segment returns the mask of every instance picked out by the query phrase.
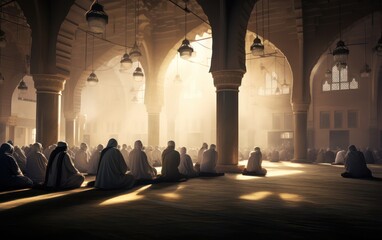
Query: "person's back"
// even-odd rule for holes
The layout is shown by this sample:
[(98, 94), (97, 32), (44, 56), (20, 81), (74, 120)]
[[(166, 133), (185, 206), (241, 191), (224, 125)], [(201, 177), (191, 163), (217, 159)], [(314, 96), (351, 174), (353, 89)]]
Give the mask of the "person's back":
[(216, 169), (217, 159), (218, 158), (217, 154), (218, 154), (215, 149), (217, 147), (213, 144), (211, 144), (209, 149), (207, 150), (203, 153), (203, 158), (200, 167), (200, 172), (212, 173), (216, 173)]
[(156, 177), (157, 173), (156, 169), (149, 164), (148, 159), (146, 153), (142, 150), (143, 146), (142, 142), (139, 140), (137, 140), (134, 145), (134, 149), (130, 152), (128, 160), (130, 168), (130, 173), (134, 176), (136, 180), (150, 180)]
[(74, 164), (77, 169), (81, 172), (83, 173), (87, 173), (89, 169), (89, 161), (90, 155), (88, 151), (88, 147), (86, 143), (81, 143), (80, 148), (75, 154), (74, 160)]
[(33, 181), (22, 173), (15, 159), (12, 154), (13, 154), (13, 146), (8, 143), (3, 143), (0, 148), (0, 190), (9, 190), (14, 189), (27, 188), (32, 187)]
[(344, 164), (344, 160), (346, 155), (346, 151), (342, 149), (340, 150), (336, 153), (336, 156), (334, 162), (331, 164), (336, 165), (342, 165)]
[(162, 153), (160, 149), (159, 150), (159, 146), (155, 146), (155, 147), (152, 152), (152, 157), (153, 165), (154, 167), (161, 166), (161, 157)]
[(127, 166), (125, 161), (120, 151), (117, 147), (118, 143), (114, 138), (110, 138), (108, 142), (107, 147), (102, 150), (98, 169), (95, 182), (94, 187), (101, 189), (107, 189), (130, 188), (135, 184), (135, 177), (131, 174), (126, 174), (127, 170)]
[(190, 155), (187, 154), (187, 150), (186, 147), (182, 147), (180, 151), (180, 163), (178, 167), (180, 173), (190, 178), (198, 176), (198, 172), (194, 169), (193, 163)]
[(352, 146), (349, 146), (349, 150), (346, 155), (344, 160), (345, 168), (345, 172), (341, 173), (342, 178), (343, 177), (358, 178), (371, 178), (372, 174), (370, 170), (367, 166), (363, 153), (360, 151), (358, 151), (354, 145), (350, 145)]
[(89, 163), (88, 174), (95, 175), (97, 174), (98, 167), (101, 154), (101, 152), (104, 148), (102, 144), (98, 144), (97, 147), (92, 153), (89, 159)]
[(162, 166), (160, 180), (167, 181), (177, 181), (185, 177), (182, 175), (179, 171), (178, 167), (180, 163), (180, 156), (179, 152), (175, 150), (175, 143), (174, 141), (170, 141), (168, 142), (168, 146), (162, 153)]
[(253, 153), (252, 151), (248, 160), (247, 165), (243, 172), (243, 175), (250, 175), (265, 176), (267, 172), (268, 171), (264, 168), (262, 168), (262, 154), (259, 147), (255, 147)]
[(66, 142), (58, 142), (57, 147), (52, 152), (48, 161), (47, 169), (44, 184), (47, 189), (57, 190), (64, 189), (71, 189), (76, 188), (80, 188), (85, 179), (84, 175), (79, 172), (75, 166), (71, 157), (67, 151), (68, 147)]
[(42, 147), (41, 143), (35, 142), (32, 146), (28, 155), (27, 154), (26, 171), (26, 176), (27, 176), (33, 180), (34, 184), (41, 184), (44, 182), (45, 178), (48, 161), (41, 151), (42, 151)]

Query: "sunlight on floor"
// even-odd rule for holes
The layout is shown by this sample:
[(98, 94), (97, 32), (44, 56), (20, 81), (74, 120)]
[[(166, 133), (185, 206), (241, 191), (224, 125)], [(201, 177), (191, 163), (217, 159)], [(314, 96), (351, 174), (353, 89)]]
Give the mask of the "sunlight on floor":
[(247, 200), (252, 201), (258, 201), (264, 199), (273, 195), (278, 195), (282, 200), (292, 202), (300, 202), (304, 201), (304, 199), (301, 195), (289, 193), (279, 193), (279, 194), (268, 191), (261, 191), (259, 192), (255, 192), (248, 194), (239, 196), (239, 199)]
[(159, 194), (161, 196), (167, 199), (168, 200), (177, 200), (181, 198), (181, 195), (175, 192), (181, 190), (185, 188), (185, 186), (177, 186), (177, 188), (176, 189), (172, 191), (167, 193)]
[(144, 198), (144, 196), (143, 195), (139, 195), (140, 193), (150, 187), (151, 187), (151, 184), (142, 187), (132, 192), (115, 197), (107, 200), (99, 204), (101, 206), (116, 204), (122, 203), (130, 201), (135, 201)]
[(56, 198), (72, 194), (87, 191), (92, 189), (90, 188), (79, 188), (67, 191), (63, 191), (45, 194), (36, 196), (23, 198), (6, 202), (2, 203), (0, 203), (0, 209), (2, 210), (9, 209), (21, 206), (22, 205), (33, 202)]
[(288, 193), (280, 193), (279, 195), (281, 199), (285, 200), (286, 201), (300, 202), (303, 201), (303, 197), (301, 195)]
[(272, 192), (266, 191), (262, 191), (260, 192), (256, 192), (249, 194), (240, 196), (239, 198), (241, 199), (255, 201), (263, 199), (273, 194)]

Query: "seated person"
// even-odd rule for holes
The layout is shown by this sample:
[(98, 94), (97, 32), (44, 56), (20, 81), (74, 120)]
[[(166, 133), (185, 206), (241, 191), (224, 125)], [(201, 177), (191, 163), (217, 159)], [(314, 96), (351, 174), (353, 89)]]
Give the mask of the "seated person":
[(180, 163), (178, 167), (180, 173), (188, 177), (189, 178), (197, 177), (198, 176), (198, 172), (194, 169), (193, 163), (191, 158), (190, 155), (187, 154), (187, 150), (186, 147), (182, 147), (180, 150)]
[(245, 175), (264, 176), (266, 175), (267, 171), (265, 168), (262, 168), (262, 154), (259, 147), (255, 147), (254, 150), (255, 151), (252, 151), (248, 160), (246, 168), (245, 167), (242, 174)]
[(221, 176), (225, 174), (223, 173), (217, 173), (216, 171), (216, 167), (218, 158), (218, 154), (216, 150), (216, 145), (214, 144), (210, 144), (210, 148), (207, 150), (203, 152), (203, 157), (200, 166), (200, 171), (199, 176)]
[(33, 186), (33, 182), (28, 176), (24, 176), (13, 155), (14, 148), (11, 144), (7, 143), (3, 143), (0, 148), (0, 190), (11, 190), (16, 189), (29, 188)]
[(44, 185), (46, 189), (53, 190), (59, 190), (79, 188), (85, 180), (85, 176), (79, 172), (77, 168), (74, 165), (72, 158), (68, 152), (68, 146), (66, 142), (61, 141), (57, 143), (57, 146), (50, 155), (48, 162), (45, 179)]
[(358, 151), (354, 145), (350, 145), (347, 153), (344, 160), (345, 172), (341, 173), (341, 176), (347, 178), (372, 178), (372, 174), (370, 170), (367, 166), (363, 153), (360, 151)]
[(182, 174), (179, 171), (178, 167), (180, 163), (180, 156), (179, 152), (175, 150), (175, 142), (173, 141), (168, 141), (168, 145), (166, 149), (162, 152), (162, 164), (161, 175), (158, 176), (157, 180), (160, 182), (164, 181), (167, 182), (171, 182), (182, 181), (186, 180), (186, 177)]
[(130, 173), (134, 176), (137, 181), (148, 181), (153, 179), (156, 178), (157, 172), (155, 168), (150, 165), (146, 154), (143, 150), (143, 146), (142, 141), (139, 140), (135, 141), (133, 150), (130, 151), (128, 158), (128, 160), (130, 168)]
[(112, 138), (108, 141), (107, 147), (102, 150), (99, 162), (99, 166), (97, 172), (96, 179), (94, 185), (95, 188), (102, 189), (119, 189), (123, 188), (127, 189), (133, 187), (135, 183), (135, 179), (133, 175), (129, 173), (126, 174), (128, 168), (121, 152), (118, 148), (118, 143), (116, 139)]
[(334, 162), (332, 162), (332, 165), (342, 165), (344, 164), (344, 160), (346, 153), (346, 151), (342, 149), (340, 150), (336, 153), (336, 156)]
[(30, 178), (31, 178), (34, 183), (34, 185), (41, 185), (44, 183), (48, 161), (45, 156), (42, 152), (42, 144), (38, 142), (36, 142), (31, 146), (29, 154), (27, 155), (26, 170), (26, 175)]

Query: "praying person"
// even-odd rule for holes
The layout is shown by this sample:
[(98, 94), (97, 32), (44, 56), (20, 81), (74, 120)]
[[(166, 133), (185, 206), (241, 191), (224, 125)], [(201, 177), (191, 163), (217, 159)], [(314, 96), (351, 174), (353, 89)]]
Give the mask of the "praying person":
[(42, 152), (42, 144), (38, 142), (36, 142), (31, 146), (29, 154), (27, 155), (26, 168), (26, 176), (27, 176), (32, 179), (34, 185), (41, 185), (44, 183), (46, 172), (48, 161), (44, 154)]
[(128, 189), (133, 187), (135, 183), (135, 179), (133, 175), (127, 172), (128, 168), (121, 152), (118, 148), (118, 143), (116, 139), (110, 138), (108, 142), (106, 147), (102, 150), (101, 154), (95, 182), (94, 187), (100, 189), (121, 189), (123, 188)]
[(363, 153), (360, 151), (358, 151), (354, 145), (350, 145), (347, 153), (344, 160), (345, 172), (341, 173), (341, 176), (345, 178), (372, 178), (372, 174), (370, 169), (367, 166)]
[(175, 142), (171, 140), (168, 143), (167, 147), (162, 153), (162, 165), (161, 174), (158, 178), (159, 181), (167, 181), (171, 182), (185, 180), (185, 176), (179, 172), (178, 165), (179, 167), (180, 161), (180, 156), (179, 152), (175, 150)]
[(260, 148), (261, 147), (256, 147), (253, 149), (255, 150), (250, 153), (250, 156), (248, 160), (246, 168), (245, 167), (242, 174), (245, 175), (265, 176), (267, 172), (268, 171), (264, 168), (262, 168), (262, 154)]
[(225, 174), (223, 173), (217, 173), (216, 168), (218, 158), (218, 154), (216, 150), (216, 145), (214, 144), (210, 144), (210, 148), (207, 150), (203, 152), (203, 157), (202, 161), (200, 165), (200, 176), (221, 176)]
[(180, 150), (180, 163), (178, 167), (180, 173), (188, 177), (189, 178), (197, 177), (199, 175), (197, 171), (194, 168), (192, 160), (189, 154), (187, 154), (187, 149), (186, 147), (182, 147)]
[(84, 175), (80, 173), (76, 167), (75, 167), (72, 159), (68, 152), (68, 147), (67, 143), (63, 141), (59, 141), (56, 148), (51, 152), (48, 162), (44, 184), (47, 189), (56, 190), (60, 190), (80, 188), (85, 179)]
[(130, 173), (134, 176), (136, 180), (140, 181), (144, 181), (151, 180), (155, 178), (156, 178), (157, 172), (155, 168), (150, 165), (146, 154), (143, 150), (143, 146), (142, 141), (138, 140), (134, 142), (134, 147), (131, 151), (129, 155), (128, 160), (130, 168)]
[(8, 143), (3, 143), (0, 148), (0, 190), (11, 190), (16, 189), (29, 188), (33, 186), (33, 181), (28, 177), (23, 174), (14, 157), (13, 156), (14, 147)]

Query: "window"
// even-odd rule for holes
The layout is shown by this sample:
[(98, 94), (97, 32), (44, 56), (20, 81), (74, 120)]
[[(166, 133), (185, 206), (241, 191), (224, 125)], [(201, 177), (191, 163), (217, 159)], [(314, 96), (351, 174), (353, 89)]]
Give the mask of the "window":
[(343, 123), (343, 113), (340, 111), (335, 111), (334, 114), (334, 128), (342, 128), (343, 126), (342, 121)]
[(330, 128), (330, 113), (328, 112), (320, 112), (320, 128)]
[(354, 110), (349, 110), (348, 113), (348, 128), (357, 128), (358, 126), (358, 111)]
[(326, 80), (322, 85), (322, 91), (336, 91), (341, 90), (358, 89), (358, 82), (354, 77), (349, 83), (348, 74), (348, 65), (344, 68), (338, 68), (335, 64), (332, 68), (332, 74), (331, 81)]

